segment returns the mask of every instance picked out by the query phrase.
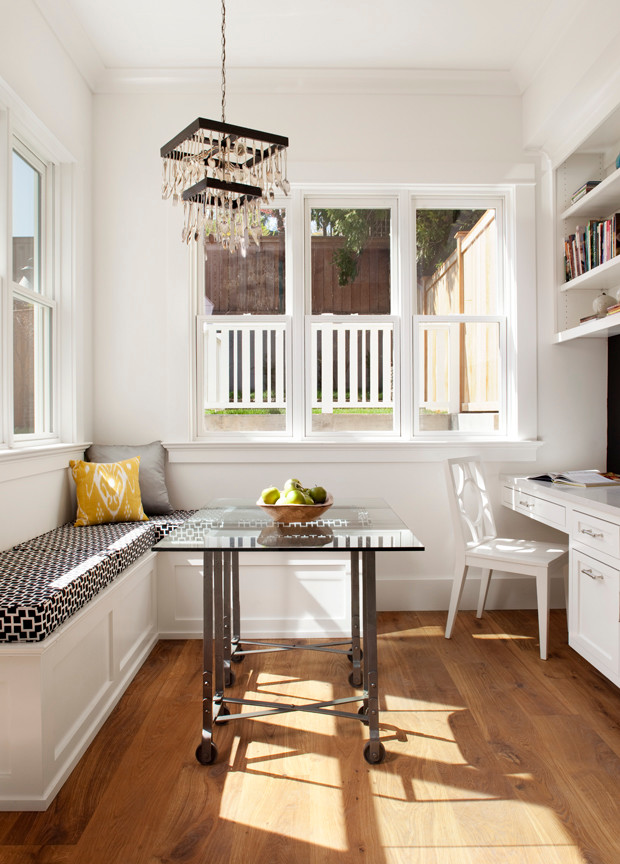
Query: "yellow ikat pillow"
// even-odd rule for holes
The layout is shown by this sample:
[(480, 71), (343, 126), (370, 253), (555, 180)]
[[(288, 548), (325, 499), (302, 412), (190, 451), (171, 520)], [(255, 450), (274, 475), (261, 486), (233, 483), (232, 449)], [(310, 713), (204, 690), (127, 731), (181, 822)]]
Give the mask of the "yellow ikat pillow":
[(75, 526), (85, 526), (113, 522), (148, 521), (142, 506), (139, 478), (139, 470), (140, 456), (113, 463), (99, 463), (71, 460), (70, 467), (76, 484), (77, 500), (77, 512)]

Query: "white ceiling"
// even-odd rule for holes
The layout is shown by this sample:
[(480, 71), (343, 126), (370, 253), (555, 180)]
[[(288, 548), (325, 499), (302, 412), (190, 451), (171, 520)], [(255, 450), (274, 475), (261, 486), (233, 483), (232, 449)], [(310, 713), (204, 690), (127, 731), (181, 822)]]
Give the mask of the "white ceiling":
[[(535, 76), (553, 44), (562, 37), (563, 29), (579, 12), (585, 0), (278, 0), (261, 4), (247, 0), (228, 0), (226, 14), (227, 69), (368, 70), (497, 75), (510, 78), (521, 93)], [(156, 76), (170, 71), (218, 69), (221, 61), (221, 0), (34, 0), (92, 88), (97, 91), (106, 75), (126, 73)]]

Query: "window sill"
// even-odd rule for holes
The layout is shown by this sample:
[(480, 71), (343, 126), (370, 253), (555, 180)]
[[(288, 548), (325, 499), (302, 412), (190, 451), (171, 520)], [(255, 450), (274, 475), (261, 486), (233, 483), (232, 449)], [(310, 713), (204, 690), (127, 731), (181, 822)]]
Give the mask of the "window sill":
[(479, 452), (485, 462), (526, 462), (535, 461), (537, 452), (543, 442), (535, 440), (481, 439), (449, 439), (419, 440), (410, 442), (377, 440), (376, 442), (360, 441), (269, 441), (262, 440), (197, 442), (164, 442), (170, 463), (189, 463), (254, 462), (277, 463), (288, 457), (300, 463), (331, 462), (373, 462), (378, 463), (442, 461), (447, 458)]
[(0, 482), (16, 480), (26, 477), (64, 469), (71, 458), (83, 458), (84, 450), (90, 445), (87, 443), (57, 443), (46, 445), (26, 446), (0, 450)]

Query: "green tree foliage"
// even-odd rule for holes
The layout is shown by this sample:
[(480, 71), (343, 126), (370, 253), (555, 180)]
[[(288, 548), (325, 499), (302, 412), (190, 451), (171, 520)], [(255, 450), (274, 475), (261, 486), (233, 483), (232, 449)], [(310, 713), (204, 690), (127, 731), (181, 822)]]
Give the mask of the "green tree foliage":
[(482, 210), (462, 210), (425, 209), (417, 211), (416, 220), (417, 268), (418, 277), (431, 276), (435, 271), (452, 253), (456, 247), (455, 236), (458, 232), (470, 230), (486, 211)]
[(354, 281), (357, 275), (360, 256), (368, 239), (385, 225), (386, 210), (360, 209), (342, 209), (322, 208), (312, 210), (312, 218), (316, 225), (317, 230), (322, 231), (324, 236), (342, 237), (343, 245), (334, 252), (333, 260), (338, 272), (338, 281), (340, 286), (345, 286)]

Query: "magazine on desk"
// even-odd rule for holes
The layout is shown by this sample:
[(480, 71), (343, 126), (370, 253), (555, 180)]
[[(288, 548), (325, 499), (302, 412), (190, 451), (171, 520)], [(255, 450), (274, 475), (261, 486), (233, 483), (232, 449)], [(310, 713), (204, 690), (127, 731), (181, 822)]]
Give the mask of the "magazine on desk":
[(620, 486), (620, 480), (604, 474), (595, 469), (584, 469), (586, 470), (569, 471), (558, 473), (547, 473), (530, 477), (527, 479), (548, 481), (553, 483), (583, 487), (608, 486)]

